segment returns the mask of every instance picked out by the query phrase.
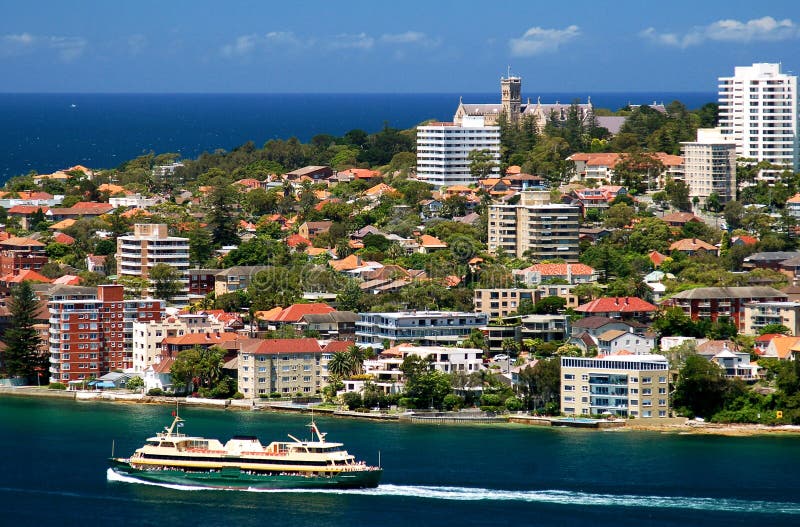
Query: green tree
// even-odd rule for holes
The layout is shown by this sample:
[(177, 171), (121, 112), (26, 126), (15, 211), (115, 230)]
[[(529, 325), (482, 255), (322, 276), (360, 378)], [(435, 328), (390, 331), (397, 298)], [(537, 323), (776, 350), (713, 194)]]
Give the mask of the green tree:
[(452, 392), (450, 377), (444, 373), (434, 369), (430, 358), (423, 359), (416, 355), (410, 355), (404, 359), (401, 368), (406, 380), (406, 388), (405, 397), (411, 401), (415, 408), (426, 408), (430, 407), (441, 408), (445, 397)]
[(224, 349), (218, 346), (212, 346), (208, 348), (197, 346), (190, 349), (179, 352), (170, 370), (173, 383), (178, 386), (192, 387), (196, 389), (205, 388), (211, 390), (215, 389), (222, 382), (224, 359), (226, 353)]
[(534, 306), (534, 314), (557, 314), (565, 308), (566, 303), (566, 299), (556, 296), (550, 296), (540, 299)]
[(774, 334), (791, 335), (791, 329), (782, 324), (776, 323), (772, 323), (766, 325), (759, 330), (759, 335)]
[(490, 175), (497, 166), (497, 162), (492, 154), (489, 150), (480, 150), (476, 149), (469, 152), (468, 155), (470, 174), (477, 179), (483, 179)]
[(692, 355), (686, 358), (683, 368), (681, 368), (674, 396), (674, 407), (678, 409), (687, 409), (692, 416), (701, 416), (708, 419), (723, 408), (727, 384), (723, 370), (714, 363), (698, 355)]
[(153, 285), (153, 295), (155, 298), (162, 299), (168, 302), (182, 291), (183, 285), (181, 281), (183, 275), (178, 269), (168, 264), (162, 263), (158, 263), (150, 269), (149, 277)]
[(239, 241), (237, 234), (237, 218), (233, 207), (236, 202), (236, 190), (221, 177), (216, 177), (211, 183), (212, 189), (206, 196), (204, 200), (206, 211), (206, 219), (214, 242), (217, 246), (236, 245)]
[(339, 378), (346, 378), (353, 374), (354, 367), (352, 355), (347, 352), (336, 352), (331, 357), (328, 363), (328, 370), (331, 375), (335, 375)]
[(210, 231), (196, 223), (187, 235), (189, 242), (189, 255), (190, 263), (194, 265), (203, 265), (210, 259), (213, 254), (213, 242)]
[(140, 391), (145, 387), (144, 382), (142, 378), (138, 376), (132, 378), (126, 383), (126, 388), (135, 392)]
[(546, 407), (550, 404), (557, 403), (560, 390), (560, 357), (552, 357), (547, 359), (541, 359), (533, 366), (528, 366), (522, 369), (519, 375), (519, 387), (523, 394), (527, 408), (535, 411), (539, 408)]
[(605, 226), (609, 228), (619, 229), (631, 224), (632, 219), (635, 217), (635, 212), (634, 208), (624, 203), (619, 203), (614, 205), (613, 205), (606, 211), (605, 220)]
[(689, 187), (682, 181), (677, 181), (670, 179), (665, 186), (665, 191), (669, 198), (670, 204), (674, 207), (682, 211), (692, 211), (692, 205), (689, 198)]
[(360, 287), (359, 282), (353, 279), (351, 279), (346, 281), (343, 287), (337, 294), (337, 305), (339, 310), (344, 311), (351, 311), (358, 312), (362, 310), (364, 306), (364, 294)]
[(49, 364), (48, 354), (39, 352), (40, 338), (38, 333), (34, 326), (37, 312), (39, 308), (39, 302), (29, 282), (24, 281), (12, 289), (7, 305), (10, 312), (10, 324), (3, 337), (6, 348), (2, 355), (2, 367), (5, 374), (11, 377), (19, 376), (29, 377), (35, 374), (41, 376), (46, 372)]

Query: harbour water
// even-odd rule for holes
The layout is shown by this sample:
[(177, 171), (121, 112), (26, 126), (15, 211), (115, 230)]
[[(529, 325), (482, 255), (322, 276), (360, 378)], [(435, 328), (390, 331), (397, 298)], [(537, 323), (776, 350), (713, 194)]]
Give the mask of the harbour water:
[[(34, 170), (42, 174), (80, 164), (93, 168), (113, 168), (141, 154), (175, 152), (186, 158), (193, 158), (205, 151), (229, 150), (250, 140), (260, 147), (269, 139), (287, 139), (294, 136), (305, 142), (318, 134), (342, 135), (349, 130), (359, 128), (371, 133), (380, 130), (385, 125), (407, 129), (427, 119), (451, 120), (461, 95), (465, 102), (490, 102), (498, 99), (499, 93), (475, 94), (98, 94), (79, 94), (0, 94), (0, 181)], [(541, 101), (569, 103), (577, 98), (583, 102), (590, 96), (595, 107), (617, 109), (629, 103), (649, 104), (654, 101), (668, 103), (676, 98), (692, 109), (715, 100), (714, 93), (523, 93), (523, 96), (541, 96)]]
[[(643, 526), (800, 525), (800, 438), (793, 436), (730, 437), (526, 427), (521, 425), (446, 426), (369, 422), (317, 417), (317, 425), (359, 458), (375, 464), (380, 456), (385, 475), (379, 488), (357, 491), (225, 491), (181, 489), (136, 483), (108, 474), (106, 462), (113, 445), (117, 455), (128, 454), (170, 421), (170, 407), (6, 397), (0, 399), (0, 523), (4, 525), (106, 525), (367, 526), (486, 525)], [(225, 439), (236, 434), (258, 435), (265, 442), (293, 435), (307, 438), (308, 416), (256, 412), (185, 408), (180, 411), (187, 422), (183, 432)]]

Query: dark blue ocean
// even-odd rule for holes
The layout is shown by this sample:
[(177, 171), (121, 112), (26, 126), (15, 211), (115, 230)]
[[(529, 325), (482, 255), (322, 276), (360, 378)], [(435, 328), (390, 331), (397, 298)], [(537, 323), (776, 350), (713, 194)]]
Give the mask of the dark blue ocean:
[[(269, 139), (296, 137), (305, 142), (318, 133), (340, 135), (356, 127), (374, 133), (386, 123), (393, 127), (408, 128), (428, 119), (451, 120), (461, 95), (465, 102), (490, 102), (499, 100), (499, 93), (482, 94), (0, 94), (0, 181), (33, 170), (46, 173), (80, 164), (93, 168), (113, 168), (134, 157), (152, 151), (156, 153), (177, 152), (185, 158), (194, 158), (204, 151), (229, 150), (248, 141), (260, 146)], [(715, 100), (715, 93), (674, 93), (523, 93), (524, 97), (541, 97), (542, 102), (569, 102), (591, 96), (594, 106), (617, 110), (629, 103), (642, 104), (679, 100), (692, 109)]]
[[(348, 450), (373, 465), (380, 451), (384, 475), (379, 488), (359, 491), (215, 491), (147, 485), (106, 472), (113, 440), (116, 456), (127, 455), (170, 421), (171, 407), (4, 397), (0, 401), (0, 526), (43, 525), (65, 527), (90, 525), (185, 526), (454, 527), (510, 526), (621, 527), (668, 526), (673, 527), (800, 526), (800, 439), (796, 436), (731, 437), (543, 428), (520, 425), (445, 426), (355, 421), (317, 417), (317, 423), (331, 441), (343, 442)], [(212, 410), (187, 407), (181, 410), (186, 433), (226, 440), (235, 434), (256, 435), (264, 442), (286, 439), (288, 433), (307, 438), (308, 417), (264, 412)]]

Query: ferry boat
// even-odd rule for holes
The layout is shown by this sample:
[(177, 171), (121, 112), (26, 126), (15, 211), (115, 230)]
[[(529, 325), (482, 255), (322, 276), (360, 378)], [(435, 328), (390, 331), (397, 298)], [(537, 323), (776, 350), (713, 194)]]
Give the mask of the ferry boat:
[(110, 457), (111, 468), (117, 473), (152, 482), (229, 489), (350, 488), (373, 488), (378, 486), (382, 469), (357, 460), (343, 448), (343, 444), (325, 441), (326, 434), (319, 431), (312, 418), (311, 424), (312, 440), (302, 441), (289, 434), (291, 441), (273, 442), (264, 447), (258, 438), (250, 436), (234, 436), (223, 445), (219, 440), (190, 436), (179, 432), (185, 422), (175, 411), (172, 425), (150, 438), (128, 458)]

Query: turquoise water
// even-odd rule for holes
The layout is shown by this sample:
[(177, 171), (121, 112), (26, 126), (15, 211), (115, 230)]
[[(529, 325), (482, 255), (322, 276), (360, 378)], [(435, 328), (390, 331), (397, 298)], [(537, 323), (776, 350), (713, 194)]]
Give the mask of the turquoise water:
[[(370, 463), (376, 463), (380, 450), (385, 479), (379, 488), (360, 491), (222, 491), (177, 489), (109, 479), (106, 464), (114, 440), (117, 455), (128, 454), (170, 420), (170, 407), (8, 398), (0, 398), (0, 503), (3, 525), (77, 525), (113, 523), (119, 525), (317, 525), (321, 526), (496, 525), (638, 526), (643, 525), (800, 525), (800, 439), (793, 437), (754, 437), (744, 438), (503, 426), (480, 427), (412, 425), (317, 418), (318, 425), (332, 441), (343, 441), (348, 450)], [(258, 435), (263, 441), (284, 438), (286, 433), (306, 437), (307, 416), (184, 408), (185, 433), (224, 438), (237, 434)]]

